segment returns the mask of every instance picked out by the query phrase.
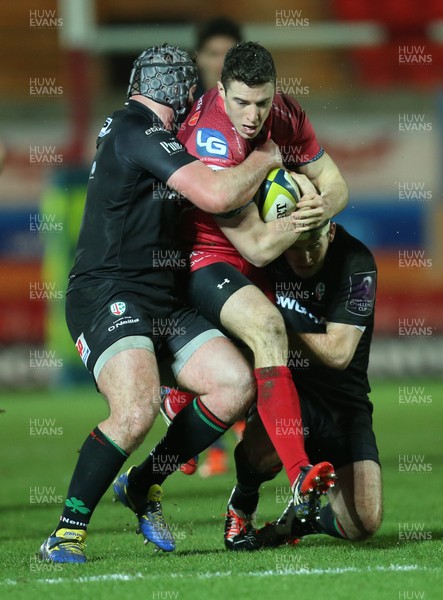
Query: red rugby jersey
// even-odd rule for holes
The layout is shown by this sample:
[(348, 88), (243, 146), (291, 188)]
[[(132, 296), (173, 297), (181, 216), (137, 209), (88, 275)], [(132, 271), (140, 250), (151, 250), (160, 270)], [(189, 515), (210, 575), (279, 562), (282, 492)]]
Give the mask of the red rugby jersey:
[[(227, 168), (241, 163), (254, 148), (263, 143), (269, 136), (280, 147), (285, 167), (292, 171), (295, 167), (317, 160), (323, 154), (323, 150), (318, 143), (312, 126), (304, 111), (295, 100), (286, 95), (278, 93), (274, 96), (271, 110), (260, 133), (252, 140), (243, 139), (236, 131), (225, 111), (224, 104), (217, 88), (213, 88), (203, 95), (194, 105), (177, 137), (185, 146), (188, 152), (215, 169)], [(239, 254), (219, 228), (211, 215), (193, 206), (184, 212), (182, 234), (187, 250), (205, 250), (213, 253), (217, 247), (228, 253)], [(246, 204), (251, 198), (244, 198)]]

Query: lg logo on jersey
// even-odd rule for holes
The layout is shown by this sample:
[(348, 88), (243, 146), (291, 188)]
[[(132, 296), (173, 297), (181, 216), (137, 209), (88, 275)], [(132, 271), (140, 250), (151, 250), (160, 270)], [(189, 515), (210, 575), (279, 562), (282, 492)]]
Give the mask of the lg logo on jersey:
[(202, 128), (197, 131), (196, 142), (198, 151), (201, 156), (214, 156), (227, 158), (228, 154), (228, 148), (226, 139), (222, 133), (216, 130)]

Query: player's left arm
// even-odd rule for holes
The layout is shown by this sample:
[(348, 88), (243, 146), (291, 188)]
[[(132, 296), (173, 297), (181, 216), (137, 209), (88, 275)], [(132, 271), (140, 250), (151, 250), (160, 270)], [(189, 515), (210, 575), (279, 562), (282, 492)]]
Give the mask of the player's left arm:
[(309, 180), (313, 183), (318, 193), (305, 194), (301, 199), (298, 205), (297, 217), (301, 220), (310, 228), (314, 228), (319, 226), (325, 221), (331, 218), (345, 208), (348, 201), (348, 187), (338, 167), (331, 157), (325, 151), (321, 157), (314, 161), (300, 167), (296, 167), (296, 171), (307, 176)]
[(294, 213), (286, 217), (266, 223), (261, 220), (256, 203), (252, 202), (237, 215), (228, 219), (221, 217), (215, 217), (215, 221), (221, 230), (242, 257), (255, 266), (261, 268), (265, 266), (281, 254), (298, 239), (300, 233), (303, 229), (300, 223), (294, 220)]
[[(285, 217), (265, 223), (261, 218), (256, 203), (251, 202), (233, 217), (226, 218), (219, 216), (214, 218), (221, 230), (231, 243), (246, 260), (255, 266), (261, 268), (265, 266), (282, 254), (287, 248), (293, 244), (306, 229), (303, 222), (296, 218), (296, 211)], [(296, 179), (302, 194), (316, 192), (308, 178), (296, 174)]]
[(301, 350), (304, 357), (314, 361), (316, 364), (320, 364), (334, 369), (343, 370), (348, 366), (352, 359), (363, 333), (363, 328), (359, 328), (354, 325), (340, 323), (326, 322), (326, 333), (296, 333), (292, 331), (288, 331), (289, 343), (291, 350)]

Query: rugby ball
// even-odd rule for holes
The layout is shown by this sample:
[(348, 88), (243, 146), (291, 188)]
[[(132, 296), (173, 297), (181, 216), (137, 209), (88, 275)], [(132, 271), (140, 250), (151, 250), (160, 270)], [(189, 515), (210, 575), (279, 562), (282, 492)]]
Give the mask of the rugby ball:
[(259, 190), (257, 203), (260, 215), (263, 221), (267, 222), (287, 216), (295, 210), (301, 197), (301, 193), (298, 185), (289, 172), (282, 168), (275, 168), (268, 173)]

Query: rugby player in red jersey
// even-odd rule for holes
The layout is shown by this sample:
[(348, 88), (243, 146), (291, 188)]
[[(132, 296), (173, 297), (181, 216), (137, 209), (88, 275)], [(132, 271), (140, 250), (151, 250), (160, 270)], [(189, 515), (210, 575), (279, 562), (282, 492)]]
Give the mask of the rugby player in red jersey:
[[(314, 519), (318, 517), (318, 502), (313, 501), (332, 484), (333, 468), (329, 463), (321, 463), (311, 468), (304, 447), (303, 435), (283, 436), (279, 434), (278, 423), (282, 418), (297, 425), (296, 430), (302, 431), (299, 398), (287, 365), (288, 341), (282, 316), (263, 291), (268, 288), (264, 273), (260, 269), (281, 254), (308, 230), (315, 229), (343, 209), (347, 202), (348, 194), (347, 186), (337, 166), (319, 144), (310, 121), (298, 103), (287, 95), (276, 92), (276, 74), (274, 62), (269, 52), (258, 43), (246, 42), (232, 47), (226, 55), (220, 81), (216, 87), (202, 96), (194, 106), (178, 136), (189, 152), (214, 169), (225, 169), (241, 163), (252, 151), (270, 138), (279, 146), (285, 168), (307, 177), (297, 180), (301, 183), (303, 195), (295, 213), (278, 221), (265, 223), (260, 219), (257, 207), (251, 198), (245, 198), (246, 207), (223, 215), (213, 216), (194, 208), (187, 211), (182, 226), (184, 241), (191, 254), (191, 274), (189, 279), (188, 300), (211, 321), (247, 344), (254, 354), (254, 373), (257, 383), (257, 408), (267, 432), (283, 463), (294, 493), (294, 504), (299, 505), (303, 518)], [(230, 502), (228, 506), (229, 538), (233, 545), (239, 531), (250, 526), (250, 516), (238, 516)], [(251, 233), (259, 243), (252, 254), (246, 240)]]

